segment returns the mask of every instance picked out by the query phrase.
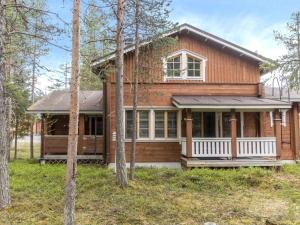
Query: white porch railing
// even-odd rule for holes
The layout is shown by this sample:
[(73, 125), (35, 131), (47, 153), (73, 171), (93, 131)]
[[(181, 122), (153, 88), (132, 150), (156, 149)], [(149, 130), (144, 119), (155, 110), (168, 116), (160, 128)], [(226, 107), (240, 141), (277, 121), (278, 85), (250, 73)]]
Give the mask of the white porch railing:
[(274, 137), (246, 137), (242, 138), (237, 138), (237, 157), (243, 157), (262, 156), (276, 156), (276, 138)]
[(193, 138), (192, 151), (192, 157), (231, 157), (231, 138)]
[[(276, 156), (276, 137), (246, 137), (244, 138), (237, 138), (237, 157), (272, 157)], [(192, 157), (227, 157), (232, 158), (231, 142), (231, 138), (192, 138)], [(182, 155), (187, 155), (186, 138), (181, 138), (181, 151)]]

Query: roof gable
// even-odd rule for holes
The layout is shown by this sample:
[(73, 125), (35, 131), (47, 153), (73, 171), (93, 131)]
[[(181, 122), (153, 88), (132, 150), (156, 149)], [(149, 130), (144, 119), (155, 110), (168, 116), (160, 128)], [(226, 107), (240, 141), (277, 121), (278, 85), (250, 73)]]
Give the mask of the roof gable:
[[(211, 41), (214, 43), (218, 44), (224, 48), (228, 48), (231, 50), (240, 54), (240, 56), (245, 56), (249, 58), (258, 62), (263, 62), (268, 60), (264, 57), (256, 53), (246, 49), (240, 46), (209, 33), (205, 31), (195, 27), (189, 24), (183, 24), (171, 31), (161, 35), (161, 38), (169, 36), (185, 31), (190, 32), (197, 35), (198, 36)], [(105, 56), (94, 59), (91, 65), (92, 67), (96, 67), (106, 62), (115, 58), (115, 52), (114, 52)], [(134, 51), (135, 47), (135, 45), (129, 45), (131, 46), (127, 46), (124, 50), (124, 54)], [(141, 46), (146, 45), (152, 42), (152, 40), (148, 40), (150, 41), (144, 41), (141, 45)]]

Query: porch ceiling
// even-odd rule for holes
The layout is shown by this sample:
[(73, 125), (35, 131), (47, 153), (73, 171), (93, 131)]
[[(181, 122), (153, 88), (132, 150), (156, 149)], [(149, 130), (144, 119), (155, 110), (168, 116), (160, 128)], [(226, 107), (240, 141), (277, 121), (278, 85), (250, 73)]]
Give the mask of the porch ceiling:
[(178, 108), (183, 108), (206, 109), (234, 109), (247, 110), (262, 109), (266, 110), (279, 109), (284, 109), (291, 108), (291, 104), (285, 101), (281, 101), (272, 99), (254, 97), (238, 96), (195, 96), (173, 95), (172, 100), (173, 104)]

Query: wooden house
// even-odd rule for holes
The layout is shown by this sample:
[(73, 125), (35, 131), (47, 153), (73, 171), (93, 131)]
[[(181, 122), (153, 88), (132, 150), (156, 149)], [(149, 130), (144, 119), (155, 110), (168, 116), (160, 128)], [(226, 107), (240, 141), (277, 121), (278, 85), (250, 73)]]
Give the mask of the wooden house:
[[(173, 31), (165, 35), (176, 38), (176, 43), (163, 50), (155, 47), (154, 43), (150, 42), (143, 43), (141, 47), (141, 67), (144, 73), (139, 76), (140, 81), (137, 123), (137, 149), (136, 156), (137, 166), (198, 167), (280, 166), (285, 162), (293, 162), (299, 155), (299, 97), (284, 99), (277, 95), (260, 83), (260, 64), (267, 60), (262, 56), (187, 24), (183, 24)], [(94, 72), (104, 77), (103, 93), (98, 100), (101, 104), (97, 112), (103, 122), (103, 136), (99, 136), (99, 153), (103, 154), (103, 158), (110, 166), (114, 166), (115, 160), (116, 129), (115, 118), (115, 90), (116, 86), (114, 65), (115, 53), (93, 60), (92, 67)], [(124, 60), (124, 119), (126, 159), (128, 162), (130, 157), (132, 119), (132, 87), (134, 68), (134, 46), (125, 47)], [(60, 148), (61, 143), (66, 143), (66, 137), (62, 140), (55, 139), (50, 142), (47, 128), (44, 139), (43, 156)], [(80, 124), (85, 124), (87, 115), (82, 110)], [(78, 150), (90, 154), (88, 148), (84, 149), (85, 144), (81, 143)], [(79, 130), (79, 139), (84, 141), (84, 127)], [(53, 104), (44, 100), (48, 107)], [(35, 112), (43, 113), (42, 109)], [(68, 110), (68, 103), (64, 109)]]

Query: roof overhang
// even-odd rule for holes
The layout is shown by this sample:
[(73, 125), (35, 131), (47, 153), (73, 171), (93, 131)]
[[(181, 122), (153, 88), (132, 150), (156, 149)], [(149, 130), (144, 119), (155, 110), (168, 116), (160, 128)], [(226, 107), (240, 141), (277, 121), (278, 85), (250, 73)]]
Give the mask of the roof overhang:
[[(162, 34), (160, 38), (162, 38), (173, 35), (179, 32), (186, 31), (193, 33), (202, 37), (206, 40), (209, 40), (222, 46), (222, 48), (228, 48), (240, 54), (240, 56), (246, 56), (250, 58), (259, 62), (269, 62), (266, 58), (261, 56), (254, 52), (248, 50), (242, 47), (225, 40), (209, 33), (195, 27), (188, 24), (183, 24), (176, 28), (171, 31)], [(114, 51), (113, 53), (107, 55), (96, 59), (91, 63), (91, 67), (95, 67), (115, 58), (116, 55)], [(124, 49), (124, 54), (125, 54), (134, 50), (135, 49), (135, 45), (130, 45)], [(150, 41), (146, 41), (142, 42), (140, 46), (143, 46), (148, 44), (152, 42), (154, 40), (148, 40)]]
[[(69, 115), (70, 112), (69, 111), (61, 110), (50, 111), (44, 110), (27, 110), (26, 113), (29, 114), (45, 114), (52, 115), (50, 114), (61, 115)], [(103, 114), (103, 111), (79, 111), (80, 114), (92, 114), (90, 115), (97, 114)]]
[(182, 109), (186, 108), (190, 109), (213, 110), (221, 110), (226, 109), (224, 110), (236, 109), (239, 111), (253, 111), (257, 110), (262, 111), (270, 111), (276, 109), (287, 109), (291, 108), (291, 104), (287, 102), (270, 99), (254, 97), (236, 96), (172, 96), (172, 103), (178, 108)]

